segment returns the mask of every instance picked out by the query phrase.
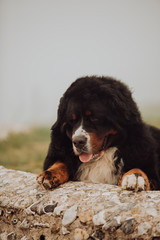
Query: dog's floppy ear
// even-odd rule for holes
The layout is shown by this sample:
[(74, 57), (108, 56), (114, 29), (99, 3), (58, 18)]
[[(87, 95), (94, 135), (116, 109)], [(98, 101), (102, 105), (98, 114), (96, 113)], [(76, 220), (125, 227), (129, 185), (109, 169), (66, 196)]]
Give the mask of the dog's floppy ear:
[(59, 131), (61, 131), (61, 129), (65, 121), (65, 116), (66, 106), (66, 102), (68, 102), (64, 100), (65, 97), (63, 96), (60, 100), (60, 101), (57, 113), (57, 120), (51, 128), (52, 131), (53, 129), (53, 131), (59, 128)]
[(65, 124), (66, 111), (67, 103), (67, 98), (66, 100), (64, 96), (60, 99), (60, 101), (57, 113), (57, 120), (51, 128), (52, 132), (51, 133), (51, 139), (53, 144), (53, 148), (55, 148), (62, 151), (62, 147), (63, 149), (65, 148), (69, 145), (71, 144), (70, 141), (67, 136), (65, 131), (63, 131)]
[(49, 167), (56, 161), (63, 161), (66, 157), (68, 153), (69, 157), (72, 151), (72, 144), (68, 137), (67, 136), (64, 131), (62, 133), (61, 129), (63, 121), (64, 121), (65, 113), (63, 106), (63, 99), (61, 99), (59, 106), (57, 120), (51, 128), (51, 140), (47, 156), (44, 163), (44, 168), (45, 170)]

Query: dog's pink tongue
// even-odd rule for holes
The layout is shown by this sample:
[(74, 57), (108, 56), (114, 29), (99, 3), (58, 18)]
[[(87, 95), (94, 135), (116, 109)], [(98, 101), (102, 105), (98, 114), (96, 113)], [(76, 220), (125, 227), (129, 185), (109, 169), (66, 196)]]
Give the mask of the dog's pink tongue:
[(89, 162), (93, 156), (93, 154), (85, 153), (81, 153), (79, 156), (80, 161), (83, 162)]

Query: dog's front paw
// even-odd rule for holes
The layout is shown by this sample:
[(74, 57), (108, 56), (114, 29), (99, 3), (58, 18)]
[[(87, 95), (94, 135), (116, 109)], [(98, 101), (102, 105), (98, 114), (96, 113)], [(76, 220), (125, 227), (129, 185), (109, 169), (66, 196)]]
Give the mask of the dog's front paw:
[(67, 169), (65, 165), (66, 164), (60, 163), (55, 163), (54, 165), (47, 170), (42, 172), (42, 173), (37, 176), (37, 182), (41, 185), (46, 189), (51, 190), (57, 187), (67, 181), (69, 177)]
[(43, 172), (37, 176), (37, 182), (42, 185), (47, 189), (52, 189), (58, 187), (60, 185), (60, 181), (61, 181), (59, 174), (58, 176), (54, 170), (54, 172), (52, 171), (48, 171), (48, 170)]
[(147, 190), (150, 190), (150, 184), (148, 178), (144, 172), (139, 169), (133, 169), (124, 174), (121, 180), (119, 185), (124, 189), (129, 190), (135, 191), (135, 192)]

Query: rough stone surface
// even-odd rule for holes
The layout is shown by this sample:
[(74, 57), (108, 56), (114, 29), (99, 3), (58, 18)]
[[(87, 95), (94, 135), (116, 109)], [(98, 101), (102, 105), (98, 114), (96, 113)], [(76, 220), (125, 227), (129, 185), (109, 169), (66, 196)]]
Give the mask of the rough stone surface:
[(77, 214), (77, 205), (73, 205), (73, 206), (66, 210), (63, 216), (62, 223), (63, 226), (67, 226), (71, 224), (76, 218)]
[(47, 191), (37, 184), (35, 174), (6, 169), (0, 166), (0, 240), (63, 240), (78, 240), (89, 239), (96, 240), (104, 239), (108, 240), (117, 239), (117, 240), (134, 239), (141, 240), (160, 239), (160, 192), (156, 191), (140, 192), (136, 193), (124, 190), (119, 187), (105, 184), (94, 184), (79, 182), (69, 182), (52, 191)]

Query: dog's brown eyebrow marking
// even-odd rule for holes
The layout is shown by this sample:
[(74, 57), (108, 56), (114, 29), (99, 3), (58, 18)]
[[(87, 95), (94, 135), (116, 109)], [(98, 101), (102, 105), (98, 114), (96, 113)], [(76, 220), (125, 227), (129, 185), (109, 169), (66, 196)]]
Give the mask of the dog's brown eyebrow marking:
[(62, 125), (62, 128), (68, 123), (66, 122), (65, 121)]
[(72, 119), (75, 120), (76, 120), (76, 114), (72, 114)]
[(86, 116), (90, 116), (91, 115), (91, 111), (87, 110), (85, 112)]

